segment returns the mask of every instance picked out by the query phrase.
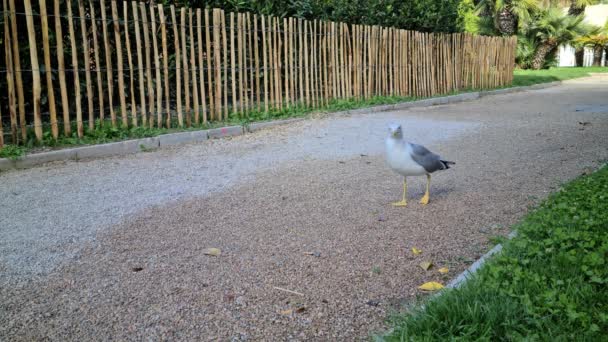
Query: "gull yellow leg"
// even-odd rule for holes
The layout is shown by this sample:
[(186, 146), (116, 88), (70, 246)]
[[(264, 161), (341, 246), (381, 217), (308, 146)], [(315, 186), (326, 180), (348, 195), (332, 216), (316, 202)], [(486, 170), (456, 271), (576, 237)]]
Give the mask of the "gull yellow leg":
[(403, 195), (402, 200), (398, 202), (392, 203), (393, 206), (403, 207), (407, 205), (406, 199), (407, 193), (407, 186), (406, 179), (404, 176), (403, 187)]
[(420, 199), (420, 203), (424, 205), (428, 204), (430, 198), (429, 191), (430, 183), (431, 179), (431, 175), (429, 174), (427, 174), (427, 179), (426, 190), (425, 194), (421, 200)]

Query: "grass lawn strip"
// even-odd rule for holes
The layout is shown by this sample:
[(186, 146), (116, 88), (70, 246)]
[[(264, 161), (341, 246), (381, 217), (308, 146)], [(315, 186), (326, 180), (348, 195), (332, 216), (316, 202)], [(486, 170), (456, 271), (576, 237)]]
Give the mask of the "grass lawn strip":
[(515, 340), (598, 341), (605, 337), (608, 329), (608, 190), (608, 165), (596, 172), (574, 180), (552, 195), (513, 228), (519, 233), (512, 240), (504, 241), (502, 253), (493, 257), (464, 286), (448, 291), (424, 304), (424, 310), (419, 306), (408, 313), (394, 318), (395, 328), (391, 334), (381, 339), (387, 341), (456, 340), (486, 340), (490, 341)]

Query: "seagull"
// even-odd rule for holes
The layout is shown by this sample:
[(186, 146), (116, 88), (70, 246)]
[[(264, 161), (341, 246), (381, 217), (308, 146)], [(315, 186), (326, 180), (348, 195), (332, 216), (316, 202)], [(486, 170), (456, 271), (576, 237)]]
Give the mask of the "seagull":
[(436, 171), (449, 169), (451, 165), (455, 164), (454, 162), (442, 160), (440, 156), (433, 153), (423, 146), (407, 142), (403, 138), (402, 126), (398, 124), (393, 124), (389, 126), (389, 135), (386, 139), (386, 156), (387, 162), (391, 169), (404, 177), (403, 184), (403, 197), (401, 201), (393, 203), (394, 206), (403, 207), (407, 205), (406, 197), (407, 195), (407, 189), (406, 176), (416, 176), (427, 175), (426, 193), (419, 202), (424, 205), (428, 204), (430, 198), (429, 193), (431, 174)]

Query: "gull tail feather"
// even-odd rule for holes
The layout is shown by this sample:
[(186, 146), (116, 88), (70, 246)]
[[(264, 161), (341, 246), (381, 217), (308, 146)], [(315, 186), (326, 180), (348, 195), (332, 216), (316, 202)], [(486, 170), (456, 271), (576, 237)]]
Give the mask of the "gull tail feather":
[(442, 169), (448, 169), (451, 167), (448, 165), (455, 165), (455, 162), (450, 161), (440, 160), (441, 163), (443, 167)]

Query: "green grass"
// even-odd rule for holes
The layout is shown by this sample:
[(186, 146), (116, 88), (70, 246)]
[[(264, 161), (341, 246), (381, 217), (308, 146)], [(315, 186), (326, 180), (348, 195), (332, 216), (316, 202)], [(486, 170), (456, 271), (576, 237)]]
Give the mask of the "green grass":
[(6, 145), (2, 148), (0, 148), (0, 158), (5, 158), (9, 159), (14, 160), (18, 159), (26, 153), (26, 148), (21, 146), (11, 145)]
[(582, 176), (552, 195), (514, 227), (519, 234), (505, 243), (502, 253), (492, 258), (472, 280), (455, 290), (447, 290), (440, 296), (426, 302), (424, 308), (420, 306), (394, 318), (395, 331), (382, 339), (389, 341), (537, 341), (604, 341), (608, 327), (608, 165), (588, 176)]
[(589, 76), (589, 73), (601, 73), (608, 72), (608, 67), (557, 67), (544, 70), (515, 70), (514, 73), (513, 86), (524, 86), (536, 84), (570, 79)]
[[(261, 111), (251, 111), (245, 116), (241, 116), (237, 113), (231, 113), (227, 120), (210, 122), (205, 124), (194, 125), (188, 128), (173, 128), (125, 127), (119, 122), (117, 127), (112, 127), (111, 122), (105, 121), (103, 125), (97, 120), (94, 130), (90, 130), (85, 122), (83, 137), (78, 137), (76, 125), (72, 125), (72, 134), (67, 137), (61, 134), (57, 140), (53, 139), (49, 124), (44, 124), (43, 129), (43, 138), (41, 142), (36, 141), (33, 129), (28, 129), (26, 143), (21, 146), (8, 145), (0, 150), (0, 158), (17, 158), (30, 151), (40, 148), (58, 148), (79, 145), (88, 145), (151, 137), (169, 133), (207, 129), (236, 125), (246, 125), (253, 122), (299, 117), (315, 113), (332, 112), (388, 104), (392, 104), (415, 100), (411, 97), (391, 96), (377, 96), (367, 99), (344, 99), (332, 100), (322, 108), (315, 108), (304, 106), (294, 106), (280, 110), (272, 109), (267, 112)], [(173, 122), (171, 126), (176, 127), (178, 122)]]

